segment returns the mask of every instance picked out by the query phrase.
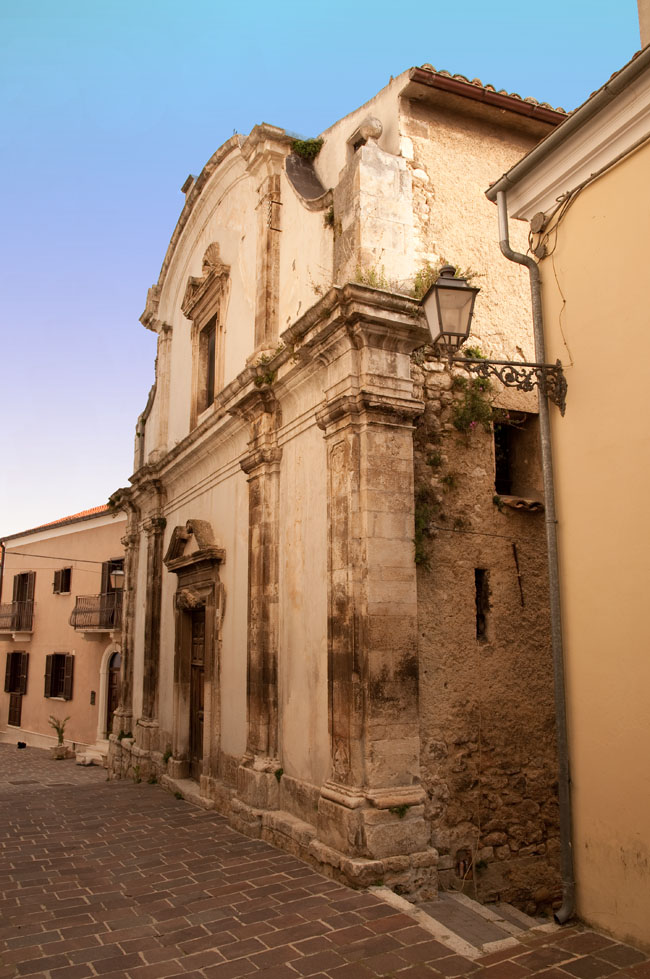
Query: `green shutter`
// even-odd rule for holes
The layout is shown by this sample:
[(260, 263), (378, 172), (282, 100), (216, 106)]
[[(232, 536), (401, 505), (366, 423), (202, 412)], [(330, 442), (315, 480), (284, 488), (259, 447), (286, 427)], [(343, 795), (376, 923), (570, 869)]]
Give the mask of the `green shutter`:
[(6, 658), (5, 683), (4, 687), (4, 691), (11, 694), (11, 658), (14, 654), (7, 651)]
[(27, 584), (26, 597), (25, 595), (27, 601), (33, 601), (34, 597), (35, 587), (35, 572), (31, 571), (27, 573)]
[(63, 698), (66, 700), (72, 700), (73, 682), (74, 656), (70, 655), (66, 655), (65, 660), (64, 688), (63, 693)]
[(45, 683), (44, 697), (51, 697), (52, 676), (53, 655), (51, 654), (46, 656)]

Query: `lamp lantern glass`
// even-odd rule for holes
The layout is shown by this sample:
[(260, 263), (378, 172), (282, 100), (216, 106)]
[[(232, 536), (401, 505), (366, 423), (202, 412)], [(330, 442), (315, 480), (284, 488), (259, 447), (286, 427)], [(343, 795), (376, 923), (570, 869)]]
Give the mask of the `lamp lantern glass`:
[(110, 571), (110, 580), (111, 588), (115, 591), (124, 589), (124, 580), (125, 574), (123, 569), (117, 568)]
[(480, 289), (468, 285), (466, 279), (456, 276), (456, 269), (451, 265), (442, 266), (438, 279), (430, 288), (421, 301), (434, 346), (444, 349), (450, 356), (468, 339), (470, 331), (475, 299)]

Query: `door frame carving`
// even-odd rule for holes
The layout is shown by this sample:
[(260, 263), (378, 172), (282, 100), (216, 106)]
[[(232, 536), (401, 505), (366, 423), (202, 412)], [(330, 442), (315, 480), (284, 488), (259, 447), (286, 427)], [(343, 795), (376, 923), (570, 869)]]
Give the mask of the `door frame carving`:
[[(168, 763), (168, 773), (175, 778), (187, 778), (190, 774), (189, 746), (192, 615), (192, 610), (205, 609), (204, 692), (204, 733), (202, 778), (217, 776), (220, 745), (220, 670), (221, 626), (225, 609), (225, 590), (219, 576), (220, 565), (225, 559), (225, 551), (216, 545), (210, 524), (206, 521), (188, 520), (185, 526), (178, 526), (174, 529), (164, 561), (168, 570), (177, 575), (178, 581), (174, 596), (175, 642), (173, 682), (173, 708), (172, 755)], [(196, 550), (188, 550), (195, 543)]]

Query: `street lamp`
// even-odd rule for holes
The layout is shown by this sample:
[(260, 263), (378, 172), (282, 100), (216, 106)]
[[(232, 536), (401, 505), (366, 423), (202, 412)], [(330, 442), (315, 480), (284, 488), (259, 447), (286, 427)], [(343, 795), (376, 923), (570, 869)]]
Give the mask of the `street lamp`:
[(110, 580), (111, 588), (115, 591), (122, 590), (124, 586), (124, 580), (125, 574), (123, 568), (115, 568), (110, 571)]
[(438, 279), (429, 289), (421, 301), (434, 348), (439, 354), (447, 356), (449, 362), (481, 377), (495, 376), (503, 384), (524, 391), (532, 391), (536, 386), (565, 413), (567, 384), (560, 360), (554, 365), (526, 362), (517, 362), (453, 356), (469, 336), (475, 299), (480, 289), (468, 285), (466, 279), (456, 275), (456, 268), (446, 264), (440, 271)]

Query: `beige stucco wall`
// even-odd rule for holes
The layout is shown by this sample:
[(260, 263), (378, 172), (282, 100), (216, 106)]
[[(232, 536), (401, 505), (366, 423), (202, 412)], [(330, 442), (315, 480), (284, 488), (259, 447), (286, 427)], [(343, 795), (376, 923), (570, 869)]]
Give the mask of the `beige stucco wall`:
[(578, 912), (586, 921), (622, 937), (650, 946), (650, 712), (647, 705), (650, 682), (646, 612), (650, 562), (650, 537), (646, 512), (647, 490), (650, 477), (650, 435), (648, 431), (648, 367), (647, 232), (650, 216), (647, 176), (650, 166), (650, 148), (646, 145), (579, 194), (548, 241), (551, 254), (541, 264), (548, 360), (562, 359), (569, 385), (565, 418), (552, 408), (552, 430), (557, 502), (568, 701)]
[[(164, 513), (167, 524), (164, 537), (165, 552), (175, 527), (184, 525), (190, 519), (206, 520), (211, 524), (218, 546), (225, 550), (225, 559), (220, 568), (220, 579), (226, 590), (219, 672), (221, 722), (221, 749), (227, 755), (240, 756), (246, 748), (246, 667), (248, 511), (248, 491), (245, 475), (234, 458), (245, 451), (246, 439), (239, 425), (227, 420), (233, 438), (225, 439), (219, 447), (211, 443), (213, 451), (205, 450), (197, 455), (194, 466), (188, 471), (183, 467), (169, 473)], [(174, 597), (178, 583), (176, 575), (164, 570), (162, 583), (159, 702), (159, 717), (162, 751), (170, 741), (173, 724), (173, 678), (175, 642)], [(146, 565), (146, 547), (139, 566)]]
[[(283, 452), (280, 491), (280, 633), (279, 690), (281, 725), (281, 747), (283, 766), (288, 774), (318, 786), (329, 776), (330, 758), (328, 731), (327, 672), (327, 557), (326, 455), (323, 433), (315, 424), (312, 412), (300, 412), (302, 399), (293, 397), (287, 407), (290, 413), (280, 438)], [(319, 389), (318, 373), (304, 392), (308, 404)]]
[[(65, 741), (79, 746), (95, 744), (100, 726), (100, 670), (105, 652), (112, 645), (109, 633), (102, 633), (90, 641), (68, 624), (77, 595), (98, 595), (101, 583), (101, 562), (124, 556), (121, 540), (125, 530), (125, 518), (123, 514), (113, 516), (103, 515), (95, 519), (28, 535), (7, 544), (1, 599), (3, 603), (12, 602), (13, 575), (29, 571), (35, 572), (34, 616), (31, 638), (15, 640), (3, 633), (0, 639), (0, 666), (4, 672), (7, 652), (21, 651), (29, 654), (27, 690), (23, 698), (20, 728), (8, 725), (9, 694), (4, 693), (4, 682), (0, 694), (0, 740), (14, 742), (20, 740), (41, 747), (56, 743), (56, 734), (48, 723), (49, 716), (70, 717), (65, 730)], [(74, 655), (73, 695), (70, 701), (44, 697), (45, 657), (52, 653), (65, 653)], [(54, 571), (72, 566), (71, 594), (53, 594)], [(95, 705), (90, 704), (90, 692), (95, 691)]]

